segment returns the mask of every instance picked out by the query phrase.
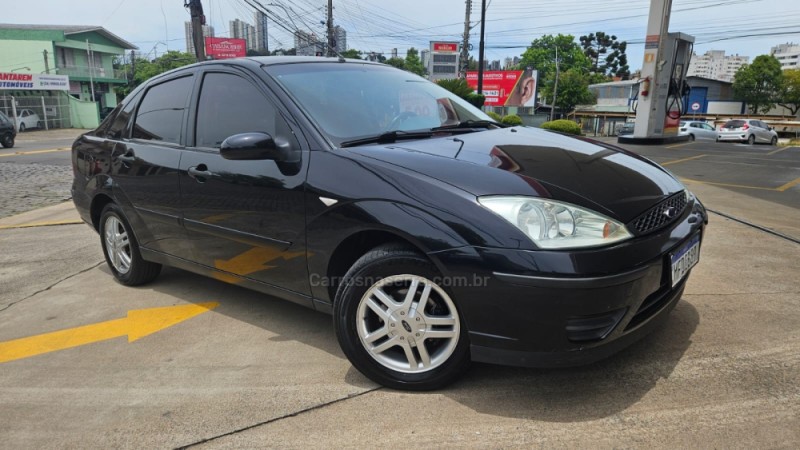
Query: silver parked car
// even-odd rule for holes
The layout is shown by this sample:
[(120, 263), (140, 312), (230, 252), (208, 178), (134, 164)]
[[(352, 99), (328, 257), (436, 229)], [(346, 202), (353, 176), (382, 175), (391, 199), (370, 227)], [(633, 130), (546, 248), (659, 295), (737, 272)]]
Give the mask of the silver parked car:
[(679, 136), (686, 136), (688, 135), (691, 141), (698, 140), (717, 140), (718, 134), (713, 126), (703, 121), (681, 121), (679, 131)]
[(778, 139), (777, 133), (763, 121), (752, 119), (734, 119), (727, 122), (721, 127), (718, 133), (717, 141), (735, 141), (746, 142), (751, 145), (757, 143), (765, 143), (776, 146)]

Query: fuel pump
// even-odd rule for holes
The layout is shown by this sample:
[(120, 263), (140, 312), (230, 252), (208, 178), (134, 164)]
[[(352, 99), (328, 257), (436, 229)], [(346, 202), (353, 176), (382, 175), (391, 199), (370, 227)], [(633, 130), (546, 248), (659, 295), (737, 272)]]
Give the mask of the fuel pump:
[(640, 81), (635, 110), (636, 116), (633, 135), (619, 136), (619, 142), (643, 144), (657, 144), (680, 140), (678, 133), (680, 118), (685, 113), (683, 99), (688, 93), (689, 88), (686, 81), (686, 77), (694, 43), (694, 37), (683, 33), (668, 33), (669, 22), (672, 0), (651, 0), (650, 12)]

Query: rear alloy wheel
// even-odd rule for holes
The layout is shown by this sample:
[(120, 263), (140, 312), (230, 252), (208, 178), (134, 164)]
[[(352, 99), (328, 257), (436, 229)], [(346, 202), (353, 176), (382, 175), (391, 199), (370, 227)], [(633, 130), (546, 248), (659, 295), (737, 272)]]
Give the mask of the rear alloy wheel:
[(0, 138), (1, 143), (4, 148), (11, 148), (14, 146), (15, 142), (14, 137), (11, 133), (7, 133), (6, 135), (2, 136), (1, 140)]
[(334, 308), (334, 322), (338, 340), (344, 352), (356, 368), (375, 382), (396, 389), (422, 390), (437, 389), (451, 382), (466, 370), (470, 361), (467, 335), (457, 308), (449, 293), (433, 280), (441, 278), (435, 267), (422, 255), (403, 247), (395, 245), (379, 247), (362, 256), (348, 272), (338, 291)]
[(773, 136), (770, 143), (771, 146), (776, 146), (778, 141), (778, 138), (774, 136)]
[(694, 138), (696, 137), (692, 134), (689, 135), (689, 140), (692, 142), (694, 142), (696, 138)]
[(755, 136), (756, 135), (752, 134), (748, 137), (747, 142), (750, 145), (754, 145), (755, 143)]
[(138, 247), (138, 243), (125, 216), (116, 204), (110, 203), (103, 210), (100, 221), (100, 231), (102, 247), (108, 265), (117, 280), (125, 285), (134, 286), (148, 283), (157, 277), (161, 269), (161, 265), (147, 261), (142, 258)]

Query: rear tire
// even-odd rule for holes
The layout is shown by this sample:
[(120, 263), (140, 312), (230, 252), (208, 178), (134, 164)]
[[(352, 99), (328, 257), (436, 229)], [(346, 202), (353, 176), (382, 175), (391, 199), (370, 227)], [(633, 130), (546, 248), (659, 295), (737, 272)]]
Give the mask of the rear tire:
[(109, 268), (119, 282), (128, 286), (135, 286), (145, 284), (155, 279), (159, 274), (162, 268), (161, 264), (145, 261), (141, 256), (137, 240), (127, 219), (121, 209), (115, 203), (110, 203), (102, 210), (99, 230), (103, 252)]
[(24, 123), (20, 123), (19, 130), (20, 132), (24, 132), (26, 128)]
[(694, 142), (696, 138), (694, 138), (696, 137), (692, 134), (689, 135), (689, 140), (692, 142)]
[(469, 368), (470, 361), (468, 335), (465, 324), (448, 291), (440, 285), (441, 274), (425, 256), (397, 243), (375, 248), (359, 258), (347, 273), (337, 292), (334, 307), (334, 325), (341, 348), (356, 369), (375, 382), (394, 389), (415, 390), (430, 390), (440, 388), (452, 382)]
[(15, 142), (14, 137), (11, 133), (8, 133), (1, 138), (3, 139), (0, 139), (1, 143), (4, 148), (11, 148), (14, 146)]
[(756, 135), (752, 134), (747, 138), (747, 143), (750, 145), (754, 145), (755, 143), (755, 136)]

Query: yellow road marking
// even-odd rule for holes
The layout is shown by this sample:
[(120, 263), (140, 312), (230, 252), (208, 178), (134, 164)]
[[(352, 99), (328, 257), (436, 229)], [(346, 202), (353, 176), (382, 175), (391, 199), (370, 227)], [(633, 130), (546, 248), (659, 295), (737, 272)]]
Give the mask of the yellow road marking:
[[(214, 265), (217, 269), (237, 275), (242, 276), (246, 276), (259, 271), (272, 269), (276, 266), (266, 264), (279, 258), (287, 260), (303, 255), (305, 252), (285, 252), (275, 248), (259, 247), (254, 247), (249, 250), (242, 253), (228, 260), (215, 260)], [(225, 273), (215, 273), (214, 277), (219, 280), (231, 283), (236, 283), (242, 281), (238, 278)]]
[(800, 184), (800, 178), (798, 178), (785, 184), (775, 189), (776, 191), (783, 192), (799, 184)]
[(57, 221), (41, 222), (27, 223), (12, 225), (0, 225), (0, 230), (5, 229), (27, 228), (36, 227), (54, 226), (61, 225), (81, 224), (85, 222), (78, 220), (65, 220), (63, 221)]
[(128, 311), (127, 317), (33, 336), (4, 342), (0, 342), (0, 363), (21, 359), (47, 353), (125, 336), (128, 335), (128, 342), (132, 342), (166, 328), (213, 309), (219, 305), (215, 302), (135, 310)]
[(675, 148), (685, 146), (690, 144), (693, 142), (686, 142), (686, 143), (670, 145), (669, 146), (665, 146), (665, 148)]
[(680, 163), (683, 162), (697, 159), (702, 158), (709, 155), (703, 154), (704, 155), (699, 155), (671, 161), (659, 164), (663, 166)]
[(735, 184), (729, 183), (725, 183), (706, 181), (697, 180), (685, 178), (680, 178), (680, 181), (694, 183), (718, 186), (727, 187), (733, 187), (746, 189), (750, 189), (772, 191), (777, 191), (782, 192), (790, 188), (794, 185), (800, 183), (800, 179), (790, 182), (785, 185), (778, 188), (773, 188), (754, 186)]
[(774, 150), (766, 154), (767, 155), (773, 155), (788, 149), (793, 148), (797, 148), (792, 146), (791, 146), (787, 146), (776, 150)]
[(36, 150), (24, 152), (25, 151), (19, 151), (11, 153), (5, 154), (0, 154), (0, 157), (5, 157), (18, 156), (36, 154), (56, 152), (72, 150), (70, 147), (63, 147), (65, 148), (50, 149)]

